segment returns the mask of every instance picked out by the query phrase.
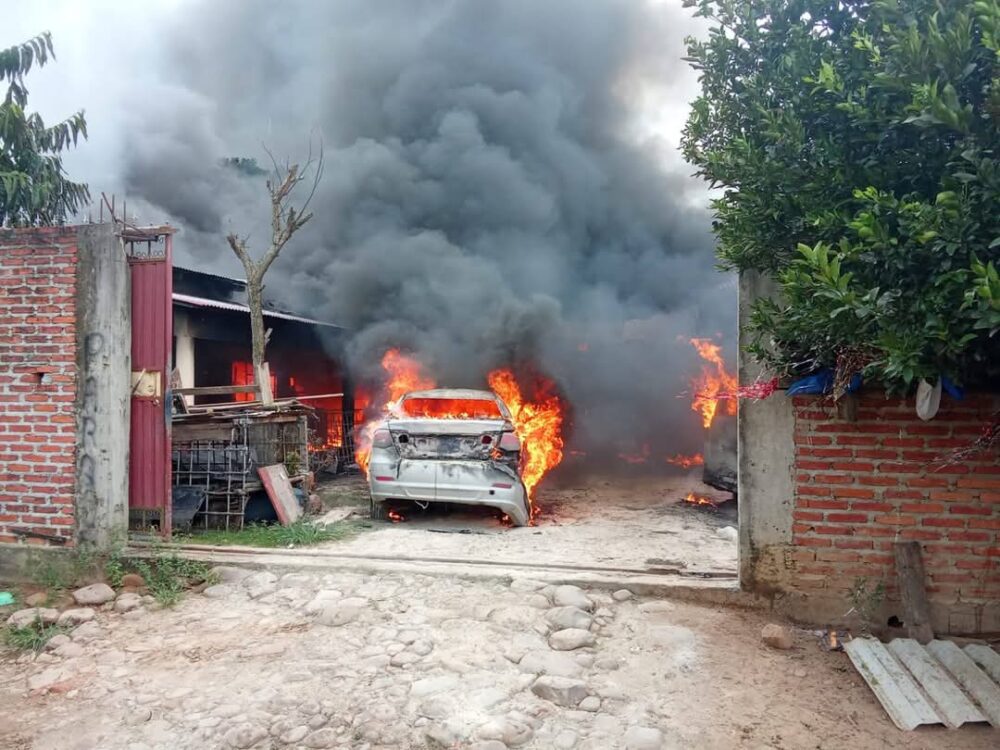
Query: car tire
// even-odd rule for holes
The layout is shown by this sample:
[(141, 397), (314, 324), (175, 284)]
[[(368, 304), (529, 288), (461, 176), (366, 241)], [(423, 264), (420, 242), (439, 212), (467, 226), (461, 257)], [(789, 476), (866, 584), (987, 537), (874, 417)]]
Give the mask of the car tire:
[(384, 502), (377, 502), (373, 499), (370, 499), (370, 517), (374, 520), (381, 520), (383, 521), (388, 519), (388, 505)]

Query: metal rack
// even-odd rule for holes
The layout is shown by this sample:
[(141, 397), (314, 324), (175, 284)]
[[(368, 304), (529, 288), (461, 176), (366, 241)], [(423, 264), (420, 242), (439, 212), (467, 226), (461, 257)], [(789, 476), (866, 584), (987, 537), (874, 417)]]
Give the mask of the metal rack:
[(234, 431), (243, 438), (227, 442), (215, 440), (204, 440), (185, 443), (174, 443), (172, 447), (172, 476), (174, 485), (204, 488), (205, 502), (199, 512), (203, 528), (241, 529), (249, 494), (261, 485), (256, 478), (256, 462), (246, 439), (246, 429)]

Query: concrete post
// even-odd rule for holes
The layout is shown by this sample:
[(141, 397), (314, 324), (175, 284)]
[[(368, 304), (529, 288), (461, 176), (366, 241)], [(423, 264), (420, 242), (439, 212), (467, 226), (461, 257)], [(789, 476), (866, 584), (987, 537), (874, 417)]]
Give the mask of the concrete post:
[(80, 226), (78, 232), (77, 334), (76, 341), (78, 374), (77, 415), (76, 540), (78, 544), (106, 548), (127, 533), (128, 515), (128, 460), (130, 417), (131, 324), (130, 317), (130, 273), (122, 244), (111, 224)]
[[(738, 415), (738, 439), (739, 559), (741, 587), (756, 589), (762, 582), (780, 580), (781, 572), (772, 567), (780, 564), (784, 549), (791, 544), (794, 500), (793, 468), (795, 455), (794, 438), (794, 414), (789, 401), (782, 390), (758, 402), (740, 400)], [(752, 303), (756, 298), (775, 295), (777, 289), (773, 280), (754, 271), (743, 271), (739, 283), (739, 383), (752, 384), (760, 374), (760, 367), (743, 351), (748, 342), (744, 329), (748, 323)]]

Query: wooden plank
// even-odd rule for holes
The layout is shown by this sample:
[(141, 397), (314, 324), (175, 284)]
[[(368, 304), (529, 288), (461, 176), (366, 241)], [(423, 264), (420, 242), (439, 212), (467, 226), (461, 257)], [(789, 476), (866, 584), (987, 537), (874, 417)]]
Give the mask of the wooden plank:
[(287, 526), (299, 519), (301, 511), (290, 481), (283, 464), (276, 464), (257, 468), (266, 492), (274, 507), (280, 523)]
[(930, 622), (929, 606), (926, 598), (924, 570), (919, 543), (915, 541), (894, 543), (894, 549), (897, 575), (904, 613), (904, 622), (909, 636), (922, 644), (927, 644), (935, 637)]
[(255, 383), (250, 385), (237, 385), (215, 386), (191, 387), (183, 387), (174, 389), (174, 393), (182, 395), (202, 396), (221, 395), (229, 395), (245, 393), (256, 393), (259, 389)]
[(923, 724), (939, 724), (943, 722), (922, 694), (912, 678), (878, 640), (871, 638), (856, 638), (846, 643), (844, 648), (855, 667), (872, 690), (893, 722), (901, 729), (909, 731)]
[(1000, 727), (1000, 687), (989, 678), (976, 664), (972, 659), (955, 644), (949, 641), (934, 640), (926, 648), (947, 670), (971, 697), (994, 727)]
[(964, 647), (966, 654), (997, 683), (1000, 684), (1000, 655), (992, 648), (985, 645), (971, 644)]
[(966, 696), (945, 671), (918, 642), (912, 639), (896, 639), (889, 644), (888, 648), (900, 661), (918, 682), (947, 726), (956, 728), (971, 722), (987, 722), (986, 717)]

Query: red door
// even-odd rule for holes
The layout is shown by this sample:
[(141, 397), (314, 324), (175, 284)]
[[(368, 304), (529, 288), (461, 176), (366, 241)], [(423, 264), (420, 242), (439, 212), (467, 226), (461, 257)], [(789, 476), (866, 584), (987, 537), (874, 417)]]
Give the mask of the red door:
[(172, 335), (172, 227), (159, 227), (150, 229), (126, 229), (123, 235), (131, 273), (131, 332), (132, 384), (129, 477), (129, 516), (141, 515), (146, 526), (155, 521), (164, 537), (171, 533), (171, 459), (169, 393), (171, 367)]

